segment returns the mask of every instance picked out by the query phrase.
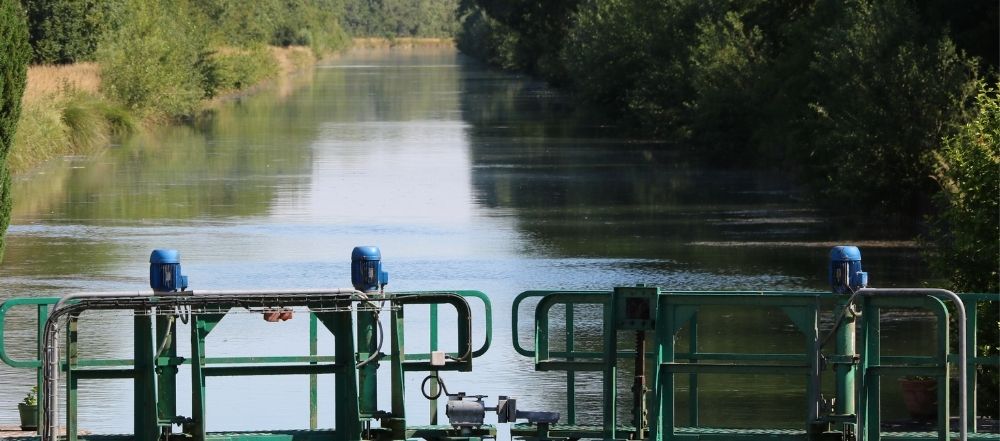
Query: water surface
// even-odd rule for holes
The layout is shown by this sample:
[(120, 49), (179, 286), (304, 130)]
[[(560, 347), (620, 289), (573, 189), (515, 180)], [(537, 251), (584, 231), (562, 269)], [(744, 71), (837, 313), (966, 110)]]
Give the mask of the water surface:
[[(0, 299), (22, 296), (58, 296), (74, 290), (146, 290), (149, 252), (155, 248), (179, 248), (193, 289), (317, 288), (349, 286), (349, 255), (353, 245), (380, 245), (393, 290), (478, 289), (492, 296), (496, 324), (493, 349), (475, 364), (474, 373), (443, 375), (451, 391), (516, 396), (522, 409), (564, 411), (564, 375), (534, 373), (531, 360), (518, 356), (511, 347), (510, 303), (519, 292), (531, 289), (603, 289), (642, 282), (678, 289), (824, 289), (828, 247), (846, 242), (860, 245), (874, 286), (918, 285), (923, 271), (907, 230), (839, 221), (811, 207), (780, 172), (718, 169), (696, 163), (668, 140), (642, 140), (623, 135), (595, 110), (577, 109), (555, 91), (530, 79), (490, 71), (447, 48), (355, 51), (320, 66), (310, 74), (226, 104), (194, 125), (164, 128), (133, 137), (95, 157), (65, 157), (17, 180), (16, 203), (5, 262), (0, 269)], [(306, 377), (209, 378), (209, 430), (309, 427)], [(781, 377), (707, 378), (702, 381), (703, 423), (739, 427), (770, 425), (801, 427), (804, 415), (801, 379)], [(719, 310), (704, 318), (703, 350), (750, 348), (758, 352), (797, 349), (802, 342), (781, 312)], [(301, 316), (283, 324), (266, 324), (255, 314), (228, 317), (208, 338), (208, 355), (301, 355), (307, 353), (307, 320)], [(131, 381), (82, 383), (80, 427), (96, 432), (131, 432)], [(85, 356), (130, 357), (132, 336), (129, 316), (92, 314), (84, 315), (80, 338)], [(33, 381), (33, 372), (2, 367), (0, 371), (0, 425), (17, 422), (13, 408)], [(25, 358), (34, 343), (29, 314), (22, 310), (6, 326), (13, 354)], [(601, 398), (596, 376), (580, 375), (581, 422), (599, 417)], [(426, 350), (425, 313), (408, 313), (407, 350)], [(417, 392), (422, 375), (407, 376), (411, 423), (427, 422), (426, 402)], [(926, 322), (895, 326), (903, 349), (933, 335)], [(320, 425), (332, 426), (332, 383), (322, 382)], [(179, 413), (188, 415), (186, 370), (181, 369)], [(592, 335), (598, 324), (582, 319), (580, 340)], [(522, 312), (521, 335), (531, 331), (528, 312)], [(622, 403), (630, 379), (622, 375)], [(184, 354), (188, 334), (178, 336)]]

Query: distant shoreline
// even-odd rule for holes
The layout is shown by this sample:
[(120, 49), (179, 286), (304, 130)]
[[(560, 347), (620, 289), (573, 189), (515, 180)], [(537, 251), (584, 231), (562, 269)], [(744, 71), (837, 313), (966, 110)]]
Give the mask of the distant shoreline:
[(353, 43), (352, 48), (384, 48), (388, 47), (399, 48), (428, 47), (455, 47), (456, 44), (454, 38), (410, 37), (391, 38), (368, 37), (358, 37), (353, 39)]

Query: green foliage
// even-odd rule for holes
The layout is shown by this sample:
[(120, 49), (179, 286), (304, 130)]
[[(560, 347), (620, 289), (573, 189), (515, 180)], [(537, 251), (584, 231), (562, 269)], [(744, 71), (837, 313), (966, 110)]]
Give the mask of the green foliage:
[(100, 4), (97, 0), (23, 0), (28, 14), (30, 41), (33, 51), (33, 63), (60, 64), (91, 59), (95, 53), (101, 32), (104, 28)]
[(165, 1), (151, 1), (131, 0), (130, 16), (120, 28), (108, 34), (100, 46), (98, 56), (102, 69), (102, 91), (141, 116), (156, 118), (162, 117), (173, 118), (192, 115), (205, 95), (200, 72), (193, 68), (205, 50), (206, 42), (199, 37), (200, 33), (184, 4)]
[[(941, 148), (929, 155), (934, 165), (934, 176), (941, 189), (936, 199), (941, 208), (933, 220), (929, 244), (931, 251), (927, 258), (936, 272), (949, 278), (955, 291), (997, 293), (1000, 289), (998, 267), (1000, 260), (1000, 225), (997, 221), (997, 215), (1000, 211), (1000, 116), (1000, 99), (997, 88), (989, 89), (983, 82), (976, 98), (976, 115), (955, 134), (944, 139)], [(980, 330), (978, 352), (983, 356), (997, 356), (1000, 352), (1000, 308), (994, 303), (979, 307), (978, 321)], [(998, 373), (995, 367), (980, 367), (979, 408), (982, 414), (994, 417), (1000, 415), (998, 407)]]
[(697, 25), (696, 43), (691, 51), (689, 68), (693, 97), (687, 106), (691, 114), (691, 131), (698, 135), (693, 141), (699, 149), (717, 157), (744, 150), (755, 131), (764, 121), (755, 116), (762, 104), (758, 85), (766, 72), (767, 62), (764, 37), (760, 28), (747, 26), (741, 14), (728, 10), (723, 17), (704, 17)]
[(241, 89), (253, 85), (278, 74), (278, 64), (267, 48), (262, 45), (252, 49), (232, 49), (215, 51), (204, 55), (198, 64), (198, 68), (202, 72), (204, 80), (203, 87), (207, 96), (211, 97), (223, 93)]
[(279, 46), (302, 45), (311, 47), (320, 55), (342, 48), (347, 44), (347, 38), (339, 23), (344, 10), (340, 0), (260, 0), (249, 2), (238, 0), (206, 0), (191, 2), (191, 7), (197, 12), (203, 33), (207, 34), (213, 45), (253, 48), (262, 44), (271, 44)]
[(464, 24), (457, 36), (457, 46), (461, 51), (502, 69), (511, 70), (517, 69), (525, 64), (519, 60), (519, 53), (515, 50), (519, 43), (519, 37), (513, 30), (487, 15), (481, 8), (475, 8), (468, 12), (464, 20)]
[(68, 153), (79, 154), (91, 152), (106, 145), (112, 135), (132, 133), (138, 125), (133, 115), (126, 109), (97, 95), (66, 87), (58, 93), (33, 100), (24, 105), (14, 140), (15, 148), (8, 157), (7, 165), (12, 172), (22, 171), (31, 165)]
[(22, 403), (28, 406), (37, 406), (37, 385), (33, 386), (22, 400)]
[(11, 180), (7, 162), (7, 157), (12, 144), (21, 110), (21, 101), (26, 82), (26, 69), (30, 54), (26, 14), (17, 0), (0, 0), (0, 261), (2, 261), (4, 246), (3, 236), (9, 224), (12, 205), (11, 198)]
[(957, 51), (948, 36), (922, 26), (906, 0), (848, 3), (832, 0), (822, 5), (816, 18), (830, 25), (812, 39), (814, 56), (805, 68), (808, 86), (799, 97), (800, 107), (812, 109), (801, 122), (806, 135), (787, 150), (806, 166), (805, 181), (826, 200), (837, 201), (849, 200), (862, 207), (888, 212), (920, 212), (933, 188), (927, 163), (921, 158), (933, 149), (952, 124), (962, 119), (964, 103), (972, 96), (975, 85), (975, 63)]
[(466, 0), (459, 49), (493, 64), (538, 73), (558, 83), (566, 83), (581, 98), (647, 132), (689, 147), (715, 162), (734, 166), (775, 165), (791, 171), (825, 206), (840, 209), (848, 200), (856, 213), (910, 213), (927, 211), (933, 188), (929, 163), (922, 159), (962, 119), (977, 77), (977, 61), (956, 48), (945, 25), (909, 0), (841, 2), (837, 0), (723, 1), (673, 0), (569, 0), (553, 2)]
[(456, 14), (459, 0), (345, 0), (343, 23), (349, 33), (355, 36), (396, 38), (397, 37), (451, 37), (459, 30), (459, 24)]
[(960, 128), (957, 133), (944, 139), (942, 147), (929, 155), (934, 165), (934, 176), (942, 190), (936, 198), (942, 210), (934, 217), (936, 228), (933, 237), (936, 250), (932, 260), (939, 271), (948, 276), (956, 290), (970, 292), (998, 292), (998, 264), (1000, 260), (1000, 226), (997, 222), (997, 215), (1000, 211), (1000, 102), (996, 89), (989, 89), (983, 83), (976, 98), (976, 116)]
[[(462, 0), (458, 14), (467, 18), (462, 25), (466, 28), (476, 25), (485, 15), (503, 26), (482, 26), (475, 32), (463, 32), (459, 34), (459, 47), (482, 48), (483, 42), (468, 41), (469, 38), (486, 38), (486, 44), (492, 42), (505, 44), (479, 53), (491, 55), (494, 60), (514, 61), (517, 69), (540, 75), (551, 81), (558, 83), (567, 79), (560, 54), (573, 20), (573, 16), (582, 0)], [(499, 35), (491, 36), (483, 32), (498, 31)]]

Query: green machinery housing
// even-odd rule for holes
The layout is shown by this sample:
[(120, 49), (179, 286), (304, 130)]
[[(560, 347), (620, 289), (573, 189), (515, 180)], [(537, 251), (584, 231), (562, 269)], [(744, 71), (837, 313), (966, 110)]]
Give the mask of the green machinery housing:
[[(377, 250), (355, 249), (351, 288), (324, 290), (238, 291), (188, 291), (175, 254), (153, 254), (151, 270), (152, 293), (84, 293), (55, 298), (14, 298), (0, 304), (0, 358), (9, 366), (36, 370), (40, 389), (40, 434), (43, 441), (206, 440), (248, 441), (387, 440), (471, 441), (497, 436), (496, 426), (484, 418), (495, 412), (497, 424), (510, 423), (510, 435), (532, 441), (594, 439), (742, 441), (763, 437), (774, 440), (847, 441), (995, 438), (997, 434), (980, 433), (976, 425), (976, 367), (999, 364), (996, 359), (975, 353), (978, 307), (998, 307), (999, 294), (953, 294), (945, 290), (868, 289), (859, 262), (832, 263), (833, 292), (682, 291), (639, 285), (604, 291), (530, 290), (515, 297), (510, 318), (514, 351), (533, 360), (536, 371), (566, 372), (566, 401), (534, 413), (519, 410), (514, 398), (500, 397), (489, 407), (481, 396), (449, 395), (444, 406), (448, 424), (438, 424), (439, 371), (473, 372), (473, 359), (489, 351), (492, 338), (492, 307), (488, 297), (480, 291), (384, 292), (387, 279)], [(310, 379), (310, 429), (212, 433), (206, 430), (206, 377), (268, 375), (308, 375)], [(698, 376), (733, 374), (783, 375), (798, 379), (801, 389), (802, 426), (796, 428), (768, 429), (713, 428), (700, 423)], [(228, 313), (261, 313), (267, 321), (279, 320), (292, 309), (308, 312), (310, 323), (310, 355), (269, 357), (206, 357), (205, 339)], [(720, 306), (779, 309), (801, 337), (800, 350), (789, 353), (708, 352), (698, 349), (698, 322)], [(897, 432), (884, 430), (879, 409), (883, 376), (923, 375), (947, 386), (955, 373), (960, 378), (959, 423), (951, 424), (952, 403), (946, 387), (938, 387), (936, 430)], [(135, 386), (134, 435), (77, 435), (78, 381), (82, 379), (133, 379)], [(126, 310), (134, 315), (134, 357), (130, 359), (82, 359), (78, 352), (79, 318), (85, 311)], [(933, 355), (881, 355), (880, 326), (885, 310), (922, 308), (936, 316), (937, 339)], [(8, 355), (3, 334), (7, 312), (20, 305), (37, 308), (38, 350), (35, 359), (15, 360)], [(425, 371), (431, 387), (431, 425), (407, 425), (404, 373)], [(431, 352), (404, 352), (404, 314), (410, 305), (430, 305)], [(599, 421), (578, 421), (577, 388), (581, 372), (598, 373), (602, 395)], [(337, 402), (333, 429), (318, 429), (318, 375), (333, 375)], [(457, 349), (445, 352), (437, 349), (438, 307), (455, 309)], [(177, 371), (183, 364), (191, 367), (191, 415), (177, 416)], [(588, 326), (600, 325), (600, 347), (579, 345), (573, 340), (583, 319)], [(519, 310), (532, 307), (533, 348), (521, 346)], [(389, 368), (391, 398), (378, 400), (375, 371), (381, 365)], [(175, 330), (184, 320), (190, 328), (190, 354), (178, 354)], [(619, 403), (619, 370), (630, 372), (629, 402)], [(334, 355), (317, 355), (320, 332), (333, 335)], [(54, 404), (61, 375), (66, 403), (62, 419)], [(485, 326), (485, 341), (473, 349), (473, 324)], [(824, 396), (821, 378), (825, 375), (835, 377), (833, 397)], [(486, 317), (474, 318), (468, 300), (482, 301)], [(578, 304), (601, 311), (584, 319), (574, 316)], [(821, 333), (820, 318), (833, 312), (834, 328)], [(381, 344), (383, 321), (388, 322), (388, 345)], [(60, 418), (68, 431), (61, 437), (56, 433)], [(64, 335), (65, 348), (57, 348), (57, 332)], [(680, 347), (680, 333), (685, 332), (687, 347)], [(951, 336), (952, 326), (957, 327), (957, 345)]]

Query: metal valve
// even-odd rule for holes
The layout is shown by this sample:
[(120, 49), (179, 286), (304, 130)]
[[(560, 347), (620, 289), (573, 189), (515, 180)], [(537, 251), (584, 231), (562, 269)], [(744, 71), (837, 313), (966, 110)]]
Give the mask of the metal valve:
[(554, 424), (558, 422), (561, 415), (557, 412), (523, 411), (517, 410), (516, 399), (505, 396), (499, 396), (496, 407), (486, 407), (483, 400), (487, 395), (466, 395), (463, 391), (456, 394), (449, 395), (449, 400), (446, 405), (446, 413), (452, 426), (456, 428), (478, 428), (484, 424), (485, 413), (489, 411), (496, 412), (499, 424), (512, 423), (519, 419), (526, 420), (530, 423), (537, 424), (541, 423)]

